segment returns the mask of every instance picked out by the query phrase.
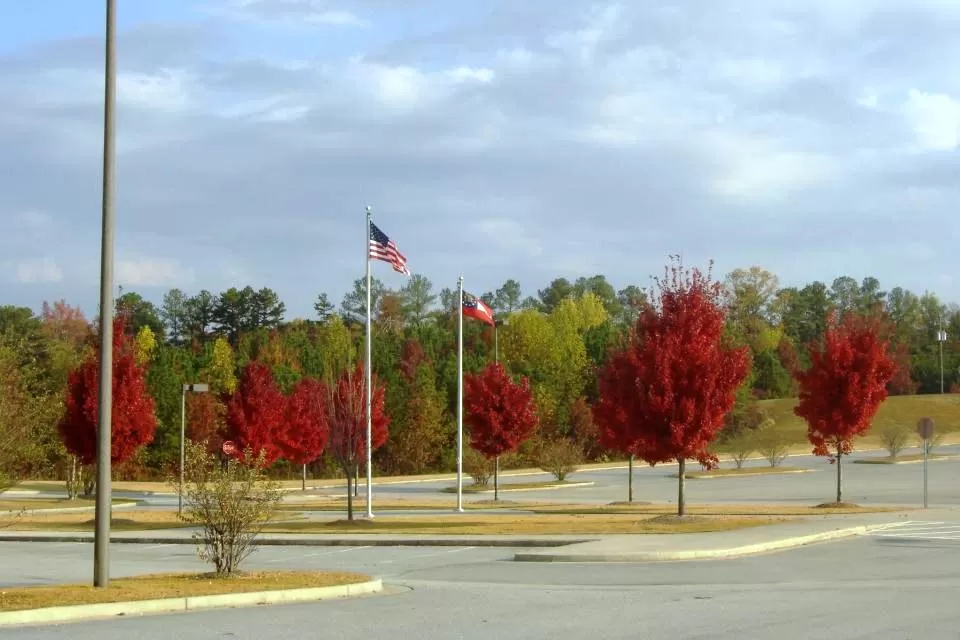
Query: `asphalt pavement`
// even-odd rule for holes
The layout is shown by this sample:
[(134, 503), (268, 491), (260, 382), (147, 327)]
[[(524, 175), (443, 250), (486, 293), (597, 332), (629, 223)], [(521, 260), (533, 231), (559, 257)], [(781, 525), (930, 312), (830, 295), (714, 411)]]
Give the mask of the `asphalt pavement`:
[[(390, 588), (382, 595), (312, 604), (199, 612), (76, 623), (58, 626), (3, 629), (5, 640), (86, 640), (250, 638), (281, 637), (287, 639), (334, 637), (346, 640), (391, 637), (477, 640), (582, 637), (601, 639), (669, 638), (676, 640), (723, 637), (801, 639), (957, 639), (960, 631), (955, 595), (960, 586), (960, 538), (944, 538), (934, 526), (924, 538), (916, 524), (904, 528), (902, 537), (868, 536), (765, 556), (710, 562), (605, 565), (526, 564), (509, 562), (509, 550), (460, 548), (418, 549), (348, 548), (311, 555), (292, 549), (261, 549), (251, 559), (250, 568), (344, 569), (371, 572), (383, 577)], [(90, 569), (90, 545), (63, 545), (55, 551), (48, 545), (3, 546), (5, 561), (13, 554), (32, 569), (18, 575), (79, 575)], [(197, 568), (188, 548), (138, 547), (117, 551), (114, 573)], [(4, 575), (16, 568), (3, 564)], [(38, 554), (50, 557), (38, 565)]]

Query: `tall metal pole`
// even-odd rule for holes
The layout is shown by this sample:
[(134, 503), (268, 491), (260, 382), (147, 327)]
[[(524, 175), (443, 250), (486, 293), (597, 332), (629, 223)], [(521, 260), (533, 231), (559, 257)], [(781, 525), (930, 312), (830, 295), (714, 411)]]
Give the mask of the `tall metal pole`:
[(458, 322), (457, 341), (457, 379), (458, 383), (457, 390), (457, 506), (456, 511), (464, 512), (462, 499), (463, 485), (463, 276), (461, 275), (458, 280), (457, 311)]
[(371, 269), (370, 252), (371, 206), (366, 206), (366, 236), (365, 240), (366, 284), (366, 307), (367, 311), (366, 322), (365, 385), (366, 447), (366, 496), (367, 518), (373, 518), (372, 501), (372, 348)]
[(111, 447), (113, 360), (113, 289), (114, 195), (115, 133), (114, 109), (116, 98), (116, 52), (115, 39), (116, 11), (115, 0), (106, 0), (104, 123), (102, 192), (102, 222), (100, 300), (100, 368), (98, 406), (98, 433), (94, 560), (94, 586), (100, 588), (109, 587), (109, 549), (111, 517)]
[(180, 432), (179, 453), (180, 457), (179, 472), (178, 509), (178, 515), (182, 515), (184, 479), (185, 453), (185, 421), (186, 417), (185, 404), (186, 391), (189, 385), (183, 383), (181, 395), (181, 419)]
[(938, 330), (939, 355), (940, 375), (940, 393), (944, 394), (944, 378), (943, 355), (943, 345), (947, 338), (946, 333), (943, 329), (942, 316), (941, 316), (939, 329)]

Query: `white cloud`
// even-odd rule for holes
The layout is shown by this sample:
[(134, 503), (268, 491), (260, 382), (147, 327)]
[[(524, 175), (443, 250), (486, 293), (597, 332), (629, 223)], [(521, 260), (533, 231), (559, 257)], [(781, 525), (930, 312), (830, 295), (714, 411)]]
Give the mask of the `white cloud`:
[(143, 258), (134, 260), (128, 259), (118, 260), (116, 264), (116, 280), (118, 285), (127, 286), (168, 287), (182, 286), (193, 282), (194, 278), (193, 270), (185, 270), (177, 260)]
[[(679, 0), (659, 9), (640, 3), (564, 2), (474, 3), (469, 11), (440, 0), (206, 0), (221, 12), (191, 27), (189, 52), (154, 36), (148, 24), (125, 44), (120, 83), (119, 246), (149, 250), (118, 261), (118, 280), (131, 287), (269, 285), (286, 297), (290, 311), (308, 313), (318, 290), (337, 298), (359, 274), (357, 217), (368, 202), (417, 268), (439, 283), (461, 268), (484, 290), (516, 277), (530, 294), (549, 278), (597, 270), (620, 285), (645, 284), (648, 273), (659, 273), (666, 254), (677, 249), (731, 268), (764, 260), (765, 268), (829, 281), (851, 268), (874, 270), (887, 289), (924, 279), (896, 266), (903, 256), (941, 255), (943, 271), (960, 268), (948, 242), (960, 234), (955, 153), (958, 137), (957, 104), (960, 88), (948, 65), (960, 48), (942, 19), (958, 11), (941, 0), (802, 4), (745, 0), (716, 3)], [(54, 211), (53, 225), (20, 217), (0, 222), (0, 247), (10, 269), (32, 257), (17, 248), (62, 246), (74, 253), (56, 255), (69, 280), (95, 283), (102, 117), (102, 49), (91, 38), (0, 58), (0, 92), (9, 97), (0, 119), (0, 212)], [(316, 25), (353, 25), (375, 19), (375, 29), (337, 31), (319, 41)], [(144, 3), (144, 19), (166, 19), (152, 3)], [(930, 220), (888, 228), (906, 215)], [(869, 250), (852, 251), (851, 236)]]
[(64, 275), (62, 270), (52, 258), (46, 257), (18, 263), (15, 268), (15, 281), (21, 283), (42, 283), (59, 282), (63, 280)]
[(192, 103), (190, 86), (192, 82), (191, 74), (185, 70), (163, 69), (155, 73), (131, 72), (117, 73), (117, 99), (119, 104), (169, 111), (178, 111), (190, 107)]
[(334, 7), (328, 2), (320, 0), (227, 0), (224, 4), (211, 6), (210, 12), (241, 21), (282, 24), (286, 26), (300, 26), (309, 25), (351, 27), (364, 27), (370, 24), (352, 12)]
[(940, 93), (928, 93), (911, 88), (908, 94), (904, 109), (904, 114), (916, 137), (916, 141), (921, 149), (935, 151), (956, 149), (960, 143), (960, 102), (948, 95)]

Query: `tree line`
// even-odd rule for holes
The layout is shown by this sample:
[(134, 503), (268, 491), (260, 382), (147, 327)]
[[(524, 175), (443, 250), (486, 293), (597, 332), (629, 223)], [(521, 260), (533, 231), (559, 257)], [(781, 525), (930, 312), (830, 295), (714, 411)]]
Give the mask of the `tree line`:
[[(198, 439), (225, 432), (230, 403), (252, 362), (266, 371), (279, 393), (289, 397), (302, 379), (316, 380), (331, 388), (362, 361), (366, 292), (361, 279), (336, 307), (326, 294), (318, 294), (313, 319), (287, 319), (285, 305), (271, 288), (232, 288), (217, 294), (205, 291), (190, 295), (174, 288), (157, 305), (134, 292), (121, 292), (114, 302), (135, 362), (143, 368), (143, 383), (157, 425), (152, 438), (117, 473), (146, 478), (158, 474), (178, 460), (182, 384), (205, 381), (212, 392), (187, 395), (188, 432)], [(781, 287), (775, 275), (756, 266), (727, 273), (720, 289), (725, 340), (749, 353), (749, 365), (725, 420), (731, 432), (756, 420), (756, 400), (798, 395), (796, 371), (811, 365), (811, 348), (826, 335), (832, 314), (882, 315), (897, 368), (885, 387), (891, 395), (940, 392), (939, 329), (948, 332), (944, 349), (944, 389), (955, 391), (960, 380), (960, 310), (928, 292), (918, 294), (897, 287), (885, 292), (876, 279), (837, 278), (829, 285), (817, 281), (801, 287)], [(537, 416), (536, 446), (556, 441), (573, 442), (588, 459), (606, 455), (592, 411), (599, 399), (599, 372), (608, 364), (611, 352), (627, 344), (654, 289), (633, 285), (617, 290), (603, 275), (571, 281), (560, 277), (533, 295), (525, 295), (516, 279), (480, 296), (504, 322), (498, 327), (465, 321), (464, 368), (468, 375), (479, 374), (497, 360), (510, 377), (527, 380)], [(454, 468), (456, 396), (455, 290), (435, 290), (428, 278), (415, 274), (397, 291), (373, 279), (373, 369), (384, 391), (383, 410), (390, 420), (390, 435), (374, 455), (377, 473), (417, 473)], [(23, 307), (0, 306), (0, 424), (5, 431), (0, 456), (15, 475), (67, 474), (76, 460), (65, 447), (58, 427), (67, 411), (69, 378), (96, 349), (93, 321), (64, 301), (43, 304), (40, 314)], [(340, 466), (326, 456), (312, 463), (314, 473), (324, 473)]]

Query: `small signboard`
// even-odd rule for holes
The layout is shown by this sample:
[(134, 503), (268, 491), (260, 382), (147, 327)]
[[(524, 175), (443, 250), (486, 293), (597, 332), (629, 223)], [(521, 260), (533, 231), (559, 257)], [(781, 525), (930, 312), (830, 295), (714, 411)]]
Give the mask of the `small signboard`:
[(924, 417), (919, 420), (917, 424), (917, 433), (921, 439), (926, 441), (931, 439), (934, 434), (934, 420), (928, 417)]

